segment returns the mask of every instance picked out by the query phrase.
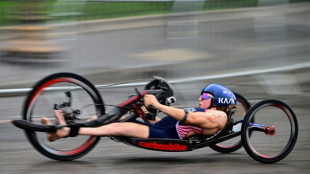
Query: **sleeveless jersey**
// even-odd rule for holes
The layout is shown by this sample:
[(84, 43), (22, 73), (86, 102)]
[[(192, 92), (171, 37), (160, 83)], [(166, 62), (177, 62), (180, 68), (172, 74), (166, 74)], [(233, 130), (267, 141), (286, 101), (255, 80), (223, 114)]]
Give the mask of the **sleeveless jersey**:
[[(178, 121), (177, 120), (176, 126), (176, 130), (178, 134), (180, 139), (184, 139), (190, 132), (194, 132), (196, 134), (201, 134), (203, 133), (203, 129), (199, 127), (191, 125), (188, 125), (182, 124)], [(189, 112), (205, 112), (206, 110), (207, 109), (199, 108), (185, 108), (184, 110), (188, 111)]]

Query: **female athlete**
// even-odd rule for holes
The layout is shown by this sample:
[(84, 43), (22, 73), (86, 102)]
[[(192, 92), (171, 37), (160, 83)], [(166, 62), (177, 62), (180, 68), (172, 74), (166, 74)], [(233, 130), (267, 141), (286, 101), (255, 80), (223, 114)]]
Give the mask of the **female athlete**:
[[(201, 95), (199, 98), (199, 107), (195, 108), (190, 108), (180, 109), (160, 104), (154, 95), (144, 95), (144, 103), (145, 107), (151, 106), (168, 115), (161, 119), (156, 117), (155, 121), (152, 121), (142, 118), (144, 122), (140, 121), (132, 122), (118, 122), (94, 128), (83, 127), (79, 128), (72, 128), (66, 127), (59, 129), (54, 133), (47, 133), (47, 138), (51, 142), (64, 137), (82, 135), (105, 136), (123, 136), (139, 138), (159, 138), (182, 139), (196, 134), (211, 135), (217, 132), (223, 128), (228, 120), (228, 116), (231, 110), (237, 103), (236, 98), (232, 91), (220, 84), (209, 84), (201, 91)], [(62, 112), (59, 110), (55, 110), (55, 114), (59, 124), (66, 124)], [(43, 117), (40, 123), (48, 125), (52, 123), (45, 117)]]

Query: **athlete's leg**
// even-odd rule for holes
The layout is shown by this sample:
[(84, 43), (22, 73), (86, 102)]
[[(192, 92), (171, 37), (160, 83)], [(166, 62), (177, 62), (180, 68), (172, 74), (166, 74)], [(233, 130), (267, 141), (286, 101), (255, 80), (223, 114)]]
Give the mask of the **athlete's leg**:
[[(81, 135), (85, 135), (104, 136), (124, 136), (140, 138), (147, 138), (149, 135), (149, 130), (148, 126), (135, 123), (127, 122), (123, 122), (121, 123), (113, 123), (99, 127), (93, 128), (89, 128), (81, 127), (79, 130), (78, 134)], [(49, 140), (50, 141), (54, 141), (60, 138), (67, 137), (70, 131), (70, 128), (66, 127), (65, 128), (59, 129), (54, 133), (48, 133), (47, 136)], [(64, 120), (62, 112), (56, 110), (55, 113), (57, 121), (58, 119), (59, 124), (66, 124), (65, 120)], [(43, 117), (41, 120), (42, 124), (50, 124), (49, 120), (47, 118)]]
[[(47, 125), (52, 125), (49, 120), (45, 117), (44, 117), (42, 118), (41, 119), (41, 123)], [(54, 136), (55, 138), (54, 133), (47, 133), (47, 139), (50, 141), (54, 141)]]
[(99, 127), (93, 128), (83, 128), (85, 127), (80, 128), (79, 132), (77, 133), (80, 135), (85, 135), (104, 136), (109, 136), (107, 135), (116, 136), (124, 136), (140, 138), (147, 138), (149, 135), (149, 130), (148, 126), (143, 125), (135, 123), (129, 122), (123, 122), (119, 123), (113, 123)]
[[(70, 128), (66, 127), (59, 129), (54, 133), (47, 133), (47, 136), (48, 140), (52, 142), (60, 138), (64, 137), (68, 135), (70, 131)], [(57, 123), (61, 125), (62, 124), (66, 124), (66, 123), (63, 116), (62, 111), (58, 110), (55, 110), (54, 112), (56, 117)], [(51, 125), (51, 124), (47, 117), (43, 117), (42, 116), (41, 121), (42, 124)]]

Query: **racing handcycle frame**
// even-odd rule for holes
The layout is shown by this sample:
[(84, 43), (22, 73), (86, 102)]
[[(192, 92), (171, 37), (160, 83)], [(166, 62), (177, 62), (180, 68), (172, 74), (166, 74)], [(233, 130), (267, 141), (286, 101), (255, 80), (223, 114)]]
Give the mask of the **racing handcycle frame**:
[[(93, 84), (83, 77), (72, 73), (55, 73), (39, 81), (28, 95), (25, 102), (23, 110), (23, 116), (21, 120), (13, 120), (12, 123), (19, 128), (23, 129), (29, 141), (37, 151), (50, 158), (57, 160), (73, 160), (81, 157), (93, 149), (98, 142), (100, 138), (99, 136), (90, 136), (86, 142), (77, 148), (64, 151), (50, 148), (42, 143), (37, 136), (35, 132), (55, 132), (58, 128), (75, 126), (84, 127), (97, 127), (115, 122), (132, 122), (142, 116), (143, 97), (146, 93), (155, 95), (159, 102), (163, 104), (168, 105), (175, 102), (171, 85), (164, 79), (160, 77), (156, 77), (145, 86), (144, 91), (140, 92), (135, 88), (136, 94), (112, 109), (112, 110), (106, 113), (103, 100), (98, 90)], [(228, 153), (238, 150), (243, 146), (249, 155), (254, 159), (263, 163), (272, 163), (280, 161), (288, 155), (292, 150), (297, 140), (298, 130), (298, 126), (297, 119), (292, 109), (285, 103), (279, 100), (273, 99), (262, 100), (251, 107), (248, 101), (242, 95), (235, 93), (238, 102), (242, 104), (246, 112), (243, 120), (235, 120), (230, 116), (224, 128), (213, 135), (209, 136), (195, 135), (182, 140), (178, 139), (146, 138), (138, 138), (114, 136), (110, 136), (111, 139), (141, 148), (152, 150), (171, 152), (178, 152), (191, 151), (209, 146), (211, 148), (219, 152)], [(266, 155), (262, 154), (255, 149), (251, 143), (250, 138), (253, 132), (261, 132), (267, 136), (273, 136), (276, 132), (276, 128), (271, 125), (264, 125), (255, 123), (255, 115), (258, 111), (267, 106), (275, 107), (283, 111), (288, 118), (291, 128), (288, 142), (280, 152), (274, 155)], [(50, 86), (61, 82), (71, 83), (77, 85), (77, 88), (66, 90), (64, 92), (68, 99), (67, 101), (60, 103), (53, 103), (53, 109), (62, 110), (67, 124), (65, 125), (45, 125), (33, 123), (32, 113), (38, 97), (45, 91), (52, 90)], [(98, 119), (85, 122), (78, 122), (78, 116), (81, 114), (79, 109), (72, 109), (71, 103), (74, 99), (69, 91), (78, 89), (86, 91), (91, 98), (98, 117)], [(241, 141), (231, 146), (223, 146), (218, 143), (220, 143), (238, 136), (241, 136)], [(153, 120), (157, 113), (154, 108), (147, 108), (150, 112), (148, 118)], [(240, 130), (233, 130), (233, 126), (242, 125)], [(124, 114), (129, 114), (125, 119), (119, 120)]]

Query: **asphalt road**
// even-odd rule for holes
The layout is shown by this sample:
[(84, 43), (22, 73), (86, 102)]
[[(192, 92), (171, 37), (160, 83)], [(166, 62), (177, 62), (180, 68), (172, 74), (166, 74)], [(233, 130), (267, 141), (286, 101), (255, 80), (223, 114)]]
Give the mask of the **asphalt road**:
[[(310, 121), (308, 114), (309, 110), (307, 104), (310, 98), (309, 83), (304, 81), (305, 74), (309, 74), (309, 68), (299, 71), (285, 72), (280, 74), (296, 79), (299, 84), (289, 88), (298, 88), (299, 93), (274, 94), (271, 90), (272, 86), (264, 86), (257, 76), (246, 76), (229, 79), (221, 79), (215, 80), (221, 83), (229, 85), (232, 89), (244, 95), (252, 104), (264, 98), (278, 98), (288, 103), (294, 110), (297, 116), (299, 123), (299, 137), (296, 145), (294, 149), (288, 157), (278, 163), (269, 165), (260, 163), (255, 161), (247, 154), (243, 148), (231, 154), (223, 154), (213, 151), (209, 147), (190, 152), (178, 153), (148, 151), (113, 141), (108, 138), (102, 138), (98, 145), (87, 155), (77, 160), (69, 162), (63, 162), (51, 160), (40, 154), (28, 143), (26, 138), (21, 130), (8, 123), (0, 123), (0, 164), (1, 168), (0, 173), (109, 173), (305, 173), (309, 173), (310, 155), (309, 151), (310, 145), (309, 127)], [(192, 83), (174, 84), (175, 94), (178, 100), (177, 106), (195, 106), (198, 95), (194, 90), (187, 90), (201, 87), (202, 82)], [(23, 96), (0, 98), (1, 120), (20, 118), (20, 113), (24, 98)], [(118, 104), (127, 96), (135, 92), (132, 88), (118, 88), (114, 89), (100, 89), (101, 94), (107, 104)]]

